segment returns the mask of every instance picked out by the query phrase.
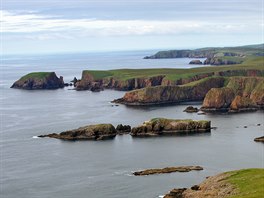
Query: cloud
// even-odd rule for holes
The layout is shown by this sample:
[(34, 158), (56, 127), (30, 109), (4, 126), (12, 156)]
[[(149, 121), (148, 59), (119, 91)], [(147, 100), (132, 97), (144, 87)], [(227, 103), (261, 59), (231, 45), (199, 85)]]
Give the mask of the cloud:
[(0, 11), (1, 17), (1, 22), (2, 26), (0, 32), (7, 34), (26, 34), (28, 38), (43, 40), (60, 38), (69, 39), (76, 37), (83, 37), (92, 36), (96, 37), (101, 36), (105, 37), (110, 36), (130, 36), (153, 35), (185, 34), (216, 33), (231, 33), (247, 31), (249, 30), (254, 31), (254, 28), (249, 29), (250, 24), (234, 23), (227, 24), (218, 22), (187, 20), (174, 20), (170, 21), (154, 20), (103, 20), (91, 18), (72, 18), (74, 19), (61, 18), (60, 16), (42, 15), (33, 11), (27, 12), (11, 11), (4, 10)]

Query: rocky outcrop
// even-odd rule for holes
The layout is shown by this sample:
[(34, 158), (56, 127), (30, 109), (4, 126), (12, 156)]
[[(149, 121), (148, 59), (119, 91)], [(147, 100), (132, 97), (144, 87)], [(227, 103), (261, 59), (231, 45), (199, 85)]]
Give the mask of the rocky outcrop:
[(117, 132), (114, 126), (110, 124), (99, 124), (95, 125), (91, 125), (72, 130), (67, 131), (59, 133), (60, 134), (54, 133), (46, 135), (41, 135), (37, 137), (47, 137), (60, 139), (65, 140), (100, 140), (111, 139), (115, 137), (117, 133)]
[(189, 62), (189, 64), (202, 65), (203, 64), (198, 58), (197, 60), (193, 60)]
[(240, 64), (244, 61), (240, 60), (231, 60), (225, 59), (223, 56), (222, 58), (216, 57), (209, 57), (211, 58), (207, 58), (204, 62), (204, 65), (229, 65), (236, 64)]
[(207, 178), (205, 181), (198, 185), (196, 185), (191, 188), (176, 188), (172, 190), (167, 194), (163, 197), (166, 198), (207, 198), (205, 197), (212, 198), (221, 198), (228, 197), (232, 195), (236, 194), (236, 190), (234, 186), (226, 181), (226, 180), (229, 176), (229, 174), (223, 173), (218, 175)]
[(259, 142), (263, 142), (264, 144), (264, 136), (260, 136), (262, 137), (258, 137), (254, 139), (254, 141)]
[(195, 107), (191, 106), (189, 106), (183, 111), (189, 113), (194, 113), (199, 111), (199, 109)]
[(211, 125), (210, 121), (206, 121), (202, 120), (198, 121), (192, 120), (177, 120), (161, 118), (156, 118), (149, 121), (146, 121), (141, 125), (137, 127), (132, 128), (131, 135), (137, 137), (157, 136), (162, 135), (174, 135), (182, 133), (199, 132), (210, 132), (211, 126)]
[(112, 101), (114, 102), (129, 105), (150, 105), (168, 103), (176, 103), (188, 101), (201, 101), (209, 90), (214, 87), (223, 87), (224, 85), (225, 79), (221, 77), (211, 78), (203, 79), (194, 83), (187, 84), (183, 86), (163, 86), (149, 87), (141, 89), (128, 92), (123, 96), (125, 97)]
[(119, 90), (126, 91), (136, 89), (145, 88), (143, 87), (157, 86), (162, 84), (162, 81), (165, 76), (163, 75), (153, 76), (147, 77), (131, 78), (126, 80), (122, 80), (114, 78), (115, 77), (97, 78), (97, 79), (88, 71), (83, 71), (82, 77), (80, 81), (76, 82), (76, 90), (91, 90), (95, 89), (97, 90), (101, 90), (104, 88)]
[(253, 100), (248, 97), (244, 97), (239, 95), (237, 95), (232, 102), (229, 108), (229, 112), (237, 112), (250, 111), (254, 111), (258, 110), (258, 107), (254, 101), (253, 103)]
[(204, 99), (203, 104), (201, 110), (206, 111), (226, 111), (229, 107), (235, 97), (235, 95), (234, 91), (230, 88), (225, 87), (223, 88), (212, 88), (206, 95)]
[[(216, 77), (221, 76), (225, 77), (236, 76), (264, 76), (264, 70), (249, 69), (229, 70), (209, 72), (199, 72), (190, 75), (186, 77), (178, 78), (172, 79), (174, 78), (168, 77), (171, 73), (166, 69), (161, 69), (158, 71), (162, 74), (158, 75), (152, 74), (152, 70), (142, 70), (142, 74), (136, 70), (136, 75), (134, 70), (124, 70), (94, 71), (85, 70), (83, 71), (81, 80), (75, 80), (75, 84), (76, 90), (85, 90), (100, 91), (104, 89), (113, 89), (117, 90), (128, 91), (147, 87), (156, 86), (161, 86), (159, 85), (167, 86), (182, 85), (210, 77)], [(145, 77), (140, 76), (145, 72)], [(123, 76), (128, 76), (130, 77), (123, 78)], [(147, 73), (150, 71), (150, 74)]]
[(131, 131), (131, 126), (129, 125), (125, 125), (119, 124), (118, 126), (117, 124), (116, 130), (118, 134), (124, 134), (132, 132)]
[(56, 75), (55, 72), (33, 72), (35, 73), (30, 73), (22, 77), (14, 83), (11, 87), (11, 88), (26, 89), (30, 90), (41, 89), (55, 89), (62, 88), (64, 87), (64, 83), (62, 75), (59, 79)]
[(226, 87), (222, 88), (215, 88), (210, 90), (205, 96), (201, 110), (206, 111), (225, 111), (234, 112), (249, 111), (256, 110), (260, 108), (263, 108), (264, 104), (264, 78), (260, 77), (231, 77)]
[(199, 171), (204, 169), (200, 166), (181, 166), (179, 167), (168, 167), (160, 169), (148, 169), (141, 171), (139, 171), (132, 173), (136, 176), (141, 176), (157, 174), (161, 174), (177, 172), (189, 172), (194, 170)]

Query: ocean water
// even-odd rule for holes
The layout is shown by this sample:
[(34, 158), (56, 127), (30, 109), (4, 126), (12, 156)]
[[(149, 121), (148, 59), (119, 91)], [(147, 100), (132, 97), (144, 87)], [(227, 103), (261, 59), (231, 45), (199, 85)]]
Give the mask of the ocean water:
[[(264, 145), (253, 141), (254, 137), (262, 136), (264, 129), (263, 123), (264, 117), (263, 111), (237, 114), (208, 114), (204, 115), (190, 114), (182, 112), (189, 104), (136, 108), (122, 105), (114, 106), (109, 101), (123, 96), (125, 92), (109, 90), (97, 93), (86, 91), (78, 92), (67, 88), (55, 90), (28, 91), (9, 88), (13, 82), (26, 73), (34, 71), (54, 71), (59, 75), (63, 75), (66, 82), (72, 80), (74, 76), (80, 78), (82, 69), (150, 68), (166, 67), (171, 68), (188, 68), (190, 59), (177, 59), (145, 60), (141, 58), (152, 53), (152, 51), (136, 51), (132, 52), (97, 53), (83, 54), (65, 54), (36, 56), (14, 56), (4, 57), (1, 63), (0, 96), (1, 127), (0, 136), (1, 167), (0, 171), (0, 198), (18, 198), (51, 198), (55, 197), (62, 198), (66, 197), (89, 198), (154, 198), (164, 194), (176, 187), (188, 187), (197, 184), (209, 176), (225, 171), (237, 169), (264, 166)], [(200, 119), (211, 120), (213, 126), (218, 127), (210, 133), (187, 135), (171, 137), (143, 138), (133, 138), (129, 135), (117, 136), (114, 140), (100, 141), (82, 141), (70, 142), (47, 138), (35, 138), (39, 135), (71, 129), (86, 125), (99, 123), (126, 124), (136, 126), (153, 117), (163, 117), (179, 119)], [(169, 166), (181, 166), (184, 165), (199, 165), (204, 167), (204, 171), (184, 173), (177, 173), (138, 177), (131, 175), (133, 171), (149, 168), (159, 168)], [(202, 103), (195, 103), (195, 106), (200, 107)]]

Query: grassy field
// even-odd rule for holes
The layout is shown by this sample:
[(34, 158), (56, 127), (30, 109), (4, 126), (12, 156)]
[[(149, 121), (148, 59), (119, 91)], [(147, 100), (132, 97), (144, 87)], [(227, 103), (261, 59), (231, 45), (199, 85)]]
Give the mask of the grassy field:
[(34, 72), (30, 73), (22, 77), (20, 80), (25, 80), (30, 78), (33, 79), (43, 79), (51, 74), (53, 72)]
[(187, 69), (174, 69), (170, 68), (152, 69), (122, 69), (102, 71), (100, 70), (85, 70), (84, 73), (89, 73), (93, 75), (95, 79), (108, 78), (112, 77), (116, 79), (123, 80), (127, 80), (133, 78), (141, 78), (154, 76), (161, 75), (165, 75), (167, 80), (176, 80), (182, 78), (186, 78), (191, 77), (197, 74), (198, 74), (223, 71), (232, 70), (239, 70), (252, 69), (263, 70), (264, 72), (264, 57), (255, 57), (249, 56), (251, 57), (247, 57), (245, 61), (241, 64), (232, 65), (218, 66), (211, 66), (195, 68)]
[(238, 194), (230, 197), (231, 198), (259, 198), (264, 197), (264, 169), (245, 169), (243, 170), (228, 172), (231, 173), (231, 176), (227, 178), (227, 181), (234, 185), (238, 191)]

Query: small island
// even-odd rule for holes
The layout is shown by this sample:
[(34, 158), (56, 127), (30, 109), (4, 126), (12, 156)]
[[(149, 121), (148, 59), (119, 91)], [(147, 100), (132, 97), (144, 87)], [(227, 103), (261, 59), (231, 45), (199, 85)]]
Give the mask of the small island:
[(178, 167), (169, 167), (158, 169), (148, 169), (141, 171), (137, 171), (133, 173), (136, 176), (141, 176), (157, 174), (161, 174), (177, 172), (189, 172), (194, 170), (197, 171), (203, 170), (204, 169), (200, 166), (182, 166)]
[(65, 140), (102, 140), (111, 139), (115, 137), (117, 133), (116, 129), (115, 128), (112, 124), (99, 124), (95, 125), (90, 125), (67, 131), (59, 133), (60, 134), (54, 133), (46, 135), (41, 135), (37, 137), (47, 137), (60, 139)]
[(155, 118), (148, 121), (146, 121), (141, 125), (137, 127), (132, 128), (131, 135), (134, 137), (147, 137), (151, 136), (170, 135), (175, 135), (185, 133), (183, 134), (189, 133), (210, 132), (211, 128), (211, 122), (209, 121), (201, 120), (197, 121), (193, 120), (179, 120), (160, 118)]
[(54, 89), (63, 88), (64, 86), (64, 84), (63, 77), (58, 78), (55, 72), (32, 72), (34, 73), (30, 73), (22, 77), (14, 83), (11, 87), (11, 88), (24, 89), (30, 90), (43, 89)]

